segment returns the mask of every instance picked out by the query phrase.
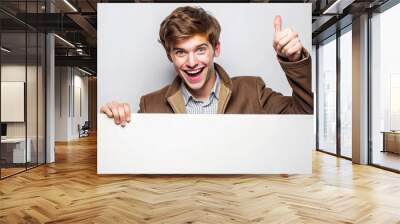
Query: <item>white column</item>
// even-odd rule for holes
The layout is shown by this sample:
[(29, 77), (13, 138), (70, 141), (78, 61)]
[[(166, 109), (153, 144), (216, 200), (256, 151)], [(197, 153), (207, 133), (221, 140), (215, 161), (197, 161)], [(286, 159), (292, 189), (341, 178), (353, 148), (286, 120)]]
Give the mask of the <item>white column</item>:
[(352, 53), (353, 51), (352, 60), (353, 64), (352, 69), (353, 70), (352, 89), (353, 98), (352, 105), (352, 159), (354, 163), (363, 164), (368, 164), (368, 38), (368, 15), (363, 15), (353, 20), (352, 29), (353, 32), (352, 37)]
[(54, 144), (55, 126), (55, 52), (54, 35), (50, 33), (46, 37), (47, 53), (46, 51), (47, 68), (46, 75), (47, 73), (46, 80), (47, 89), (46, 94), (46, 101), (47, 105), (46, 112), (47, 117), (46, 118), (46, 146), (47, 144), (46, 153), (46, 163), (51, 163), (55, 161), (55, 148)]

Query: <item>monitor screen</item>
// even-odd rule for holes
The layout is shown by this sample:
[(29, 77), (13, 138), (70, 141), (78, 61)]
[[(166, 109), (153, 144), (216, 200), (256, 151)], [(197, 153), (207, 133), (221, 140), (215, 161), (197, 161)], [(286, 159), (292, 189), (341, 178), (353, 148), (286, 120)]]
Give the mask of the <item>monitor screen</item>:
[(1, 123), (1, 136), (7, 136), (7, 124), (5, 123)]

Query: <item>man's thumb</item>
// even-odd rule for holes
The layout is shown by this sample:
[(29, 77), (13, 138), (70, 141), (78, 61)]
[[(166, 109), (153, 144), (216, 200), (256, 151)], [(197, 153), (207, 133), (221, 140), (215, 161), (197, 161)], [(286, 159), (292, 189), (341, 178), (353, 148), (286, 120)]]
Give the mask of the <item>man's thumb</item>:
[(281, 16), (277, 15), (276, 17), (275, 15), (274, 22), (275, 33), (277, 33), (281, 31)]

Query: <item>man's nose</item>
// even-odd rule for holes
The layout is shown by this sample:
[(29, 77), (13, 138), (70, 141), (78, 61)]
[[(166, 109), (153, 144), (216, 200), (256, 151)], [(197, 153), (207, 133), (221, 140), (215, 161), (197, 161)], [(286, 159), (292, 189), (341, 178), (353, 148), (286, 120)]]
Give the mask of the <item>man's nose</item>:
[(198, 62), (197, 58), (194, 53), (189, 53), (187, 64), (188, 67), (193, 68), (197, 66)]

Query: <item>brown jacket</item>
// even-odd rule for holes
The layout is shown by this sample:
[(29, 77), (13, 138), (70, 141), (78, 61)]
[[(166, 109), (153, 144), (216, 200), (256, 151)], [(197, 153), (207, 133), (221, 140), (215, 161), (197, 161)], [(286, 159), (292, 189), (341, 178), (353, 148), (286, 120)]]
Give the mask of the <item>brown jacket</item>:
[[(218, 113), (233, 114), (313, 114), (313, 94), (311, 88), (311, 57), (307, 51), (303, 49), (303, 59), (297, 62), (286, 62), (278, 57), (280, 63), (293, 90), (292, 96), (285, 96), (268, 88), (260, 77), (242, 76), (230, 78), (221, 66), (215, 63), (215, 68), (221, 78), (218, 107)], [(141, 97), (140, 102), (140, 113), (186, 113), (184, 102), (180, 89), (181, 78), (177, 75), (173, 83), (159, 90)]]

